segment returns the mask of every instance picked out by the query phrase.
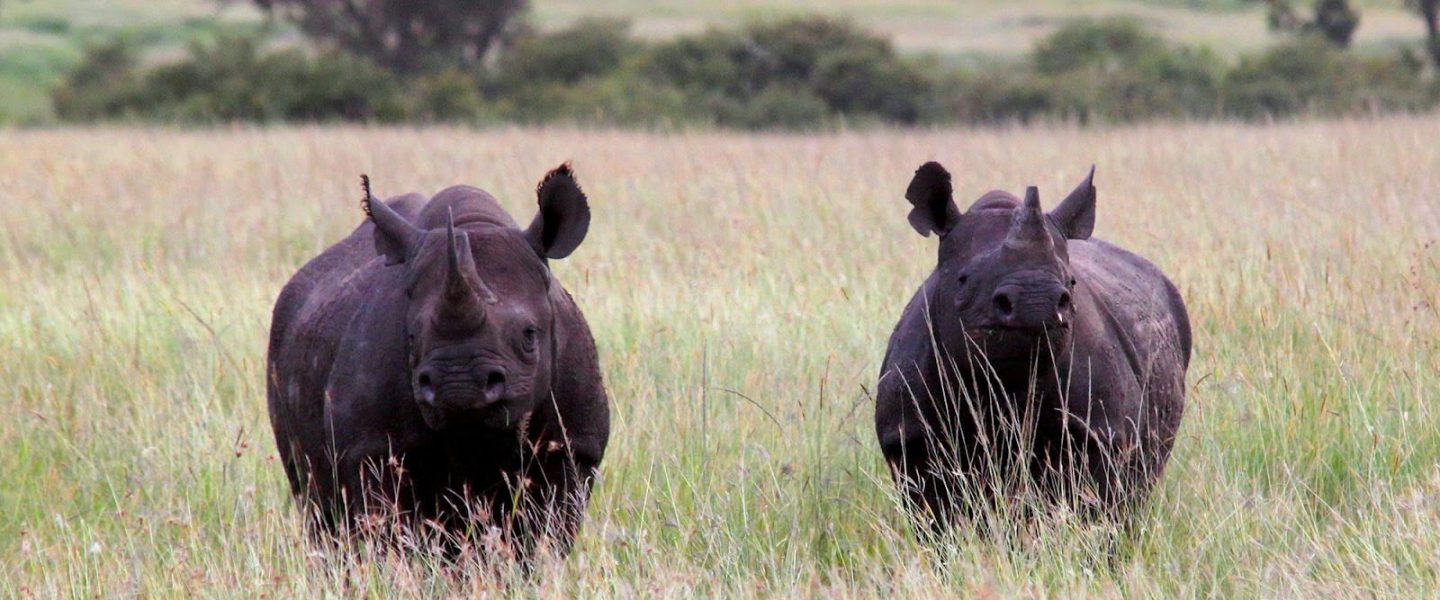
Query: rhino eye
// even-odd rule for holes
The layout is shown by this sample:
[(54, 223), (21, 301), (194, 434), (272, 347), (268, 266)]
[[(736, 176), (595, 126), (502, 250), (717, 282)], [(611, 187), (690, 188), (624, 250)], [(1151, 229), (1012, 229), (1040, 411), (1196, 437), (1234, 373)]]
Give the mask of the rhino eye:
[(969, 276), (968, 278), (968, 273), (962, 273), (957, 280), (960, 285), (964, 285), (968, 282)]
[(528, 352), (534, 350), (538, 340), (538, 330), (535, 326), (531, 325), (524, 328), (523, 333), (523, 338), (525, 349)]

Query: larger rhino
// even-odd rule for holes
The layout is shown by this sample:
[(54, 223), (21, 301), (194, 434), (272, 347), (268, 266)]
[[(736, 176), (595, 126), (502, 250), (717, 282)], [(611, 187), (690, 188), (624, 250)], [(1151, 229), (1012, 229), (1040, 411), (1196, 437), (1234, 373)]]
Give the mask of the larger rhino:
[(548, 261), (567, 257), (584, 239), (591, 218), (587, 201), (567, 163), (547, 174), (537, 188), (539, 211), (523, 231), (490, 194), (468, 185), (448, 188), (427, 201), (416, 193), (376, 202), (365, 179), (367, 220), (351, 234), (306, 264), (283, 289), (274, 309), (267, 362), (269, 411), (278, 449), (293, 493), (309, 508), (322, 530), (349, 532), (371, 521), (438, 524), (454, 536), (496, 531), (523, 557), (543, 538), (566, 552), (576, 533), (609, 436), (609, 412), (592, 335), (579, 309), (548, 267)]
[(955, 207), (950, 173), (932, 161), (918, 168), (905, 196), (912, 204), (908, 222), (923, 236), (939, 236), (938, 264), (903, 311), (883, 360), (877, 394), (876, 425), (878, 439), (893, 476), (922, 524), (939, 531), (975, 515), (975, 509), (1029, 491), (1045, 502), (1065, 502), (1086, 514), (1119, 514), (1142, 499), (1162, 473), (1180, 426), (1191, 345), (1189, 318), (1178, 290), (1151, 262), (1091, 236), (1095, 221), (1094, 171), (1049, 214), (1042, 212), (1037, 188), (1028, 188), (1024, 201), (1001, 190), (987, 193), (962, 213)]

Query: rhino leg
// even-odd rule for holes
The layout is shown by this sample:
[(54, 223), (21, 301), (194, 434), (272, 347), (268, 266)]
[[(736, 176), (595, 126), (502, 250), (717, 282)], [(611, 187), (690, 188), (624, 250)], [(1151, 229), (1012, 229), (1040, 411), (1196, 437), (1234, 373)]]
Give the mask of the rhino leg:
[(530, 456), (522, 482), (524, 486), (519, 505), (512, 519), (511, 542), (522, 560), (528, 561), (541, 544), (547, 544), (560, 556), (566, 556), (572, 547), (584, 515), (598, 465), (568, 451), (562, 442), (540, 442)]

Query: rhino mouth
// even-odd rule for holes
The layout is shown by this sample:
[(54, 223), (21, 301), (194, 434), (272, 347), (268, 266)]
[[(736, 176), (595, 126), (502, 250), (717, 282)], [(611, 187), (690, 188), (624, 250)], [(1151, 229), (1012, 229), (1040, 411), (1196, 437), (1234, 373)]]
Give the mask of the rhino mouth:
[(1039, 337), (1052, 332), (1066, 331), (1070, 329), (1071, 325), (1068, 321), (1051, 323), (1041, 327), (998, 324), (983, 328), (984, 330), (992, 332), (1006, 332), (1014, 334), (1028, 334), (1035, 337)]
[(476, 408), (448, 408), (444, 406), (435, 406), (419, 403), (421, 416), (427, 426), (436, 431), (443, 431), (453, 429), (472, 429), (498, 431), (508, 431), (516, 429), (525, 419), (527, 413), (513, 402), (501, 402)]
[(1069, 333), (1071, 326), (1070, 322), (1066, 321), (1041, 327), (1017, 326), (998, 323), (977, 328), (980, 335), (981, 341), (1021, 341), (1040, 342), (1046, 339)]
[(973, 347), (991, 361), (1004, 361), (1029, 360), (1038, 353), (1045, 354), (1051, 347), (1057, 351), (1067, 338), (1070, 328), (1068, 324), (1041, 329), (1010, 327), (998, 325), (978, 328), (977, 335), (971, 336)]

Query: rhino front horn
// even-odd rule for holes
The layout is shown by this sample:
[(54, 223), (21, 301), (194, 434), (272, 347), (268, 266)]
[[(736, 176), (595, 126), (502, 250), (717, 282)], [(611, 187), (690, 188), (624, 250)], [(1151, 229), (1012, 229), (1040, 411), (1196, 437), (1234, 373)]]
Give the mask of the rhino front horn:
[(459, 319), (484, 321), (484, 307), (479, 296), (479, 289), (471, 282), (478, 282), (479, 277), (469, 245), (468, 234), (462, 232), (457, 234), (454, 224), (453, 211), (447, 216), (447, 259), (445, 293), (446, 316)]
[(1006, 246), (1013, 246), (1031, 243), (1041, 243), (1049, 241), (1049, 235), (1045, 225), (1045, 216), (1041, 208), (1037, 186), (1031, 186), (1027, 188), (1024, 203), (1015, 209), (1013, 220), (1005, 242)]

